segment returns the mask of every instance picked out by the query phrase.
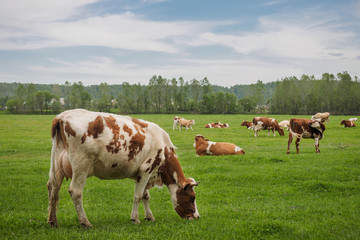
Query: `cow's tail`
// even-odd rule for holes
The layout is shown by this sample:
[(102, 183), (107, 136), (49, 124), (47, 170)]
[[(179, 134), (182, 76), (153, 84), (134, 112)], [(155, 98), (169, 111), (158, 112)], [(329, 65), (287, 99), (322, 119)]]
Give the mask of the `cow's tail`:
[(55, 118), (52, 123), (51, 135), (52, 137), (52, 143), (51, 158), (51, 162), (49, 174), (49, 181), (56, 183), (56, 162), (57, 156), (60, 151), (58, 151), (58, 149), (63, 147), (63, 141), (61, 137), (61, 129), (60, 131), (61, 125), (60, 127), (61, 122), (60, 119), (56, 118)]

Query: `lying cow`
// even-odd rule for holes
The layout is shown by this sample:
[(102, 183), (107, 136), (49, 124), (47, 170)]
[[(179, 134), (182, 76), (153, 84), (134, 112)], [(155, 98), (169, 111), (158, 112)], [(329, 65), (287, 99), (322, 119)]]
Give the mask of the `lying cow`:
[(173, 118), (173, 130), (177, 129), (177, 128), (179, 124), (179, 120), (184, 118), (176, 116)]
[(183, 127), (187, 128), (185, 129), (188, 130), (189, 126), (191, 130), (193, 130), (192, 125), (195, 125), (195, 120), (187, 120), (183, 118), (181, 119), (179, 119), (179, 128), (180, 132), (182, 128)]
[(346, 120), (342, 120), (340, 124), (340, 125), (344, 125), (344, 128), (356, 127), (355, 123), (352, 121)]
[(260, 130), (268, 130), (268, 136), (270, 136), (270, 130), (272, 130), (273, 134), (274, 137), (275, 135), (275, 129), (281, 135), (279, 136), (284, 136), (284, 132), (283, 129), (280, 128), (276, 120), (272, 118), (262, 117), (256, 117), (254, 118), (253, 119), (253, 130), (255, 134), (255, 138), (256, 137), (258, 136), (257, 132)]
[(245, 154), (244, 150), (232, 143), (218, 142), (213, 142), (208, 140), (210, 139), (205, 139), (204, 136), (200, 135), (196, 135), (195, 138), (195, 142), (196, 154), (199, 155), (217, 155), (215, 156), (222, 155), (235, 155)]
[(222, 124), (221, 122), (217, 122), (215, 123), (209, 123), (205, 125), (205, 128), (229, 128), (229, 124), (228, 123)]
[(317, 113), (311, 117), (311, 120), (316, 121), (323, 123), (326, 121), (328, 124), (330, 114), (329, 112), (326, 112), (322, 113)]
[(253, 129), (253, 122), (247, 121), (244, 120), (241, 124), (241, 126), (244, 126), (248, 128), (249, 129)]
[(348, 120), (353, 122), (358, 120), (358, 118), (351, 118)]
[(79, 218), (80, 225), (91, 227), (83, 208), (83, 191), (87, 177), (95, 176), (101, 179), (118, 179), (129, 178), (136, 181), (131, 218), (134, 223), (140, 223), (138, 209), (141, 200), (145, 210), (145, 219), (153, 221), (155, 220), (149, 206), (150, 195), (149, 190), (155, 185), (166, 185), (169, 190), (175, 211), (183, 218), (190, 219), (199, 218), (193, 187), (199, 185), (194, 179), (185, 177), (181, 168), (172, 143), (167, 133), (157, 125), (153, 123), (129, 117), (106, 113), (92, 112), (81, 109), (76, 109), (61, 113), (52, 122), (52, 142), (51, 163), (49, 175), (49, 180), (47, 184), (49, 196), (48, 221), (51, 226), (57, 226), (56, 208), (58, 204), (59, 192), (64, 177), (72, 179), (70, 184), (69, 191)]
[(319, 146), (319, 140), (323, 139), (323, 134), (325, 130), (325, 126), (324, 124), (320, 122), (307, 119), (291, 119), (290, 122), (289, 136), (288, 143), (287, 154), (291, 153), (290, 152), (290, 146), (294, 137), (296, 137), (296, 143), (295, 141), (297, 153), (299, 154), (299, 143), (302, 137), (303, 138), (310, 138), (314, 139), (315, 145), (316, 153), (320, 153)]
[(289, 131), (290, 121), (288, 120), (284, 120), (282, 121), (278, 124), (278, 125), (283, 128), (285, 128), (286, 126), (287, 130), (288, 131)]

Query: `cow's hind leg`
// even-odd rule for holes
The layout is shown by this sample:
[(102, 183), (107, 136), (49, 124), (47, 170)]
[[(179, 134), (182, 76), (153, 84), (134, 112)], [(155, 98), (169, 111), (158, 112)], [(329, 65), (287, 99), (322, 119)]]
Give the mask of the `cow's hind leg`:
[(287, 154), (291, 153), (290, 152), (290, 146), (292, 142), (293, 136), (290, 131), (289, 133), (288, 143)]
[[(85, 212), (83, 206), (83, 191), (86, 181), (89, 168), (90, 164), (86, 165), (87, 164), (82, 164), (81, 167), (79, 165), (77, 168), (73, 168), (73, 177), (71, 183), (70, 182), (69, 192), (74, 204), (76, 210), (78, 215), (79, 221), (80, 224), (85, 227), (92, 227), (91, 223), (88, 220)], [(84, 162), (86, 162), (85, 159)]]
[(155, 221), (155, 218), (154, 218), (151, 210), (149, 204), (150, 196), (149, 189), (145, 189), (144, 194), (142, 200), (144, 206), (145, 214), (145, 219), (149, 221)]
[(57, 221), (56, 212), (58, 204), (59, 198), (59, 191), (61, 187), (64, 177), (63, 173), (58, 169), (54, 170), (56, 171), (55, 178), (50, 178), (47, 184), (49, 198), (48, 215), (48, 223), (53, 227), (57, 227)]

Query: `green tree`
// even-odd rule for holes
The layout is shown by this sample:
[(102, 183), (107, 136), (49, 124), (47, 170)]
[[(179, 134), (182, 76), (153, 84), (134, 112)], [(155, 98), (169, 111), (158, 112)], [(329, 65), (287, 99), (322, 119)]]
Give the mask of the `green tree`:
[(35, 95), (36, 97), (36, 103), (42, 114), (43, 112), (44, 114), (44, 109), (46, 112), (48, 111), (51, 104), (52, 98), (53, 100), (53, 95), (48, 91), (37, 91)]
[(101, 91), (101, 96), (98, 103), (98, 108), (100, 112), (110, 112), (111, 104), (112, 97), (111, 97), (110, 93), (110, 89), (107, 83), (101, 83), (99, 87), (100, 93)]

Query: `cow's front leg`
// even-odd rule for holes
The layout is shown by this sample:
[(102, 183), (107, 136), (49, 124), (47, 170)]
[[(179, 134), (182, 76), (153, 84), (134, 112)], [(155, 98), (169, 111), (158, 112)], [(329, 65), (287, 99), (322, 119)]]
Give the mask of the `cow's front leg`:
[(144, 206), (145, 214), (145, 219), (151, 221), (155, 221), (155, 218), (154, 218), (151, 210), (149, 204), (150, 196), (149, 189), (145, 189), (144, 194), (142, 200)]
[(140, 201), (143, 199), (145, 188), (148, 182), (150, 176), (142, 176), (142, 178), (138, 181), (136, 182), (134, 195), (133, 200), (133, 205), (131, 215), (131, 220), (134, 224), (138, 224), (140, 223), (138, 210)]
[(297, 137), (295, 144), (296, 144), (296, 149), (298, 155), (299, 153), (299, 143), (301, 139), (300, 137)]
[(319, 146), (319, 138), (314, 138), (315, 145), (316, 153), (320, 153)]
[(272, 129), (273, 135), (275, 138), (275, 129)]

